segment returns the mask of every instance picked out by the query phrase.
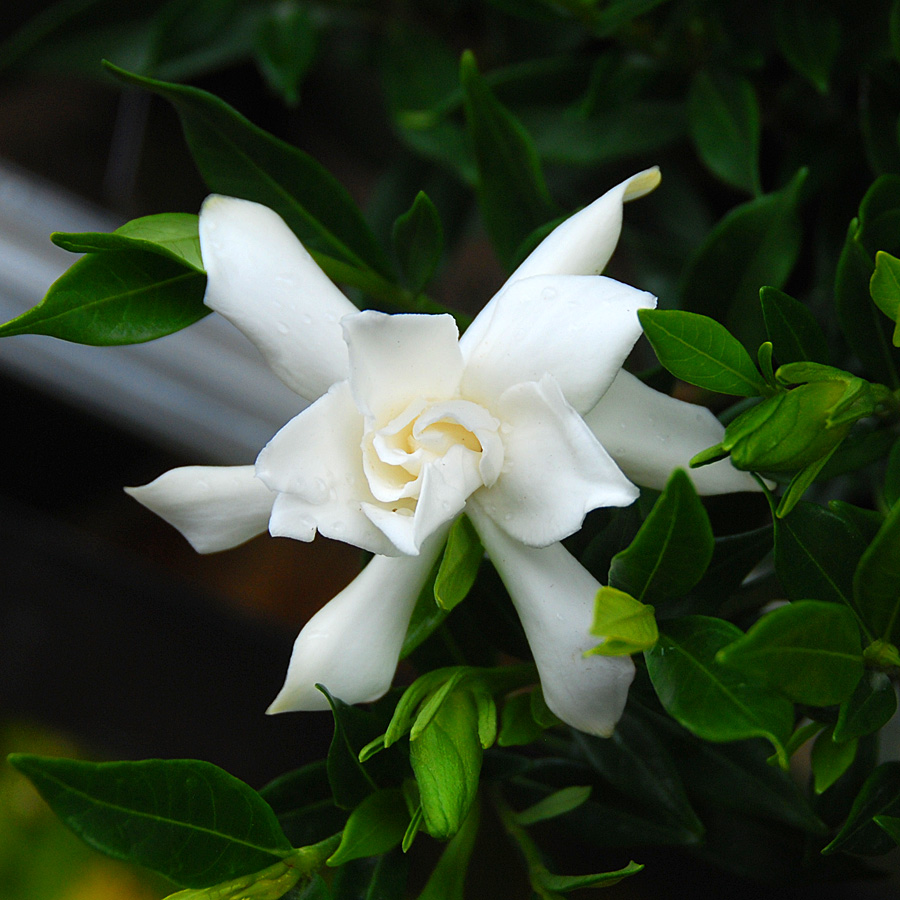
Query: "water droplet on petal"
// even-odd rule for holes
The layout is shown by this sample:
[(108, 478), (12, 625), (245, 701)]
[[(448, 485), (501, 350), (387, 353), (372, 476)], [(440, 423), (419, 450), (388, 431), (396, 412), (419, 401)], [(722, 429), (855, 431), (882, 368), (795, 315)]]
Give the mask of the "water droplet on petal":
[(278, 322), (276, 326), (277, 330), (280, 334), (289, 334), (289, 328), (287, 324), (283, 322)]

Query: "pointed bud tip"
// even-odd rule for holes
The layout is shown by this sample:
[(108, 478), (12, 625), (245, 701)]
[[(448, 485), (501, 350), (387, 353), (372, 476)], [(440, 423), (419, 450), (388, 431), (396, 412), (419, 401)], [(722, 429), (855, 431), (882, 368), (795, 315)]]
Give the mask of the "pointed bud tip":
[(631, 178), (626, 186), (623, 198), (623, 202), (627, 202), (642, 197), (651, 192), (661, 183), (661, 174), (658, 166), (655, 166), (638, 173)]

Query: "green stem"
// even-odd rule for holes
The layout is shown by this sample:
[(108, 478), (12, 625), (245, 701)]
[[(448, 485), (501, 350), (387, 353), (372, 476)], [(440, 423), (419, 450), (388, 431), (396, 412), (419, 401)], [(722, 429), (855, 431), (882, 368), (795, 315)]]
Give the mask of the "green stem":
[(284, 861), (300, 872), (301, 876), (309, 876), (319, 869), (334, 852), (340, 843), (343, 832), (339, 832), (315, 844), (295, 849), (293, 853)]

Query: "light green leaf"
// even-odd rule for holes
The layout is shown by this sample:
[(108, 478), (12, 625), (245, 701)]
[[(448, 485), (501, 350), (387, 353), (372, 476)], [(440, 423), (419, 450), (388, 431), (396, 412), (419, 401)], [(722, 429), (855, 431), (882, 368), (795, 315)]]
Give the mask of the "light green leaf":
[(895, 325), (892, 341), (895, 347), (900, 347), (900, 260), (880, 249), (875, 256), (875, 268), (870, 281), (870, 292), (872, 299), (876, 305)]
[(821, 794), (834, 784), (847, 770), (852, 764), (856, 756), (857, 746), (857, 741), (837, 742), (833, 741), (833, 728), (827, 728), (818, 735), (811, 751), (811, 765), (814, 782), (814, 789), (817, 794)]
[(354, 859), (380, 855), (399, 845), (410, 822), (410, 818), (402, 792), (398, 789), (383, 789), (369, 795), (352, 812), (344, 828), (339, 846), (327, 861), (327, 865), (334, 867)]
[(591, 634), (604, 639), (599, 645), (585, 652), (585, 656), (592, 655), (613, 656), (628, 655), (646, 650), (653, 646), (659, 637), (653, 607), (642, 603), (623, 591), (603, 585), (596, 594), (593, 621), (590, 630)]
[(484, 550), (474, 528), (466, 516), (460, 516), (454, 523), (450, 531), (434, 587), (434, 598), (439, 607), (448, 612), (466, 597), (476, 579), (479, 567), (484, 555)]
[(114, 858), (137, 863), (162, 874), (181, 887), (200, 888), (259, 872), (291, 855), (292, 849), (269, 805), (248, 786), (212, 764), (194, 760), (157, 760), (99, 763), (13, 754), (8, 761), (30, 779), (59, 818), (92, 847)]
[(722, 393), (749, 397), (767, 393), (767, 388), (748, 353), (737, 339), (721, 324), (706, 316), (678, 310), (643, 309), (637, 312), (644, 331), (662, 365), (678, 378), (697, 386)]
[(565, 893), (586, 888), (592, 888), (607, 887), (615, 884), (625, 878), (640, 872), (645, 867), (632, 861), (625, 868), (616, 871), (585, 875), (570, 876), (553, 874), (544, 870), (539, 873), (540, 883), (546, 890), (559, 893)]
[(564, 814), (578, 807), (588, 799), (592, 789), (588, 786), (573, 786), (558, 790), (532, 806), (516, 814), (516, 819), (519, 824), (525, 826), (532, 825)]
[(900, 643), (900, 622), (897, 617), (900, 612), (900, 504), (895, 504), (870, 545), (862, 555), (853, 577), (853, 593), (857, 609), (875, 637), (894, 643)]
[(303, 875), (302, 869), (293, 864), (293, 860), (289, 857), (286, 861), (280, 862), (260, 872), (227, 881), (211, 887), (196, 889), (187, 889), (168, 896), (165, 900), (278, 900), (294, 887)]
[(851, 696), (863, 673), (863, 660), (858, 626), (852, 612), (844, 606), (816, 601), (797, 601), (767, 613), (754, 624), (747, 633), (718, 652), (717, 661), (766, 682), (796, 702), (816, 706), (829, 706), (843, 702)]
[(649, 673), (658, 697), (668, 713), (697, 736), (713, 742), (724, 742), (762, 736), (769, 740), (782, 760), (786, 762), (784, 747), (793, 729), (793, 708), (789, 701), (777, 695), (764, 685), (718, 663), (715, 657), (720, 650), (743, 635), (737, 627), (723, 620), (701, 616), (690, 616), (670, 622), (654, 648), (645, 654)]

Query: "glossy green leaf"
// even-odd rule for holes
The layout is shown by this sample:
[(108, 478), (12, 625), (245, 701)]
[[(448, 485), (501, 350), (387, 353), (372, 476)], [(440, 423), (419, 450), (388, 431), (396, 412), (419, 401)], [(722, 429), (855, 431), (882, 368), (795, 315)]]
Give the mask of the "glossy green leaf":
[(410, 818), (402, 792), (398, 789), (383, 789), (369, 795), (353, 810), (344, 828), (339, 846), (327, 860), (327, 864), (333, 867), (358, 858), (381, 855), (399, 845), (409, 824)]
[(80, 837), (96, 849), (115, 858), (137, 863), (160, 873), (182, 887), (200, 888), (259, 872), (291, 854), (291, 847), (269, 805), (250, 787), (210, 763), (192, 760), (148, 760), (136, 762), (98, 763), (15, 754), (8, 761), (29, 778), (59, 818)]
[(180, 117), (187, 141), (199, 170), (211, 191), (256, 201), (278, 212), (299, 238), (311, 249), (327, 252), (351, 267), (390, 277), (391, 268), (356, 205), (345, 188), (312, 157), (255, 126), (217, 97), (197, 88), (146, 78), (107, 64), (107, 68), (120, 80), (160, 95), (172, 103)]
[(724, 620), (700, 616), (692, 616), (669, 622), (655, 647), (645, 654), (649, 674), (661, 703), (670, 715), (699, 737), (715, 742), (724, 742), (759, 736), (769, 740), (781, 757), (793, 727), (793, 710), (790, 702), (774, 693), (764, 685), (718, 663), (715, 656), (721, 649), (743, 635), (738, 628)]
[(185, 213), (166, 213), (142, 217), (128, 222), (111, 233), (52, 233), (51, 240), (57, 245), (71, 252), (85, 253), (115, 250), (141, 250), (162, 255), (200, 272), (204, 272), (200, 249), (197, 215)]
[(782, 288), (794, 267), (801, 245), (802, 232), (797, 210), (799, 194), (807, 173), (801, 169), (790, 183), (781, 190), (755, 198), (731, 210), (711, 231), (688, 265), (681, 293), (681, 308), (697, 313), (713, 316), (723, 321), (731, 332), (747, 346), (755, 347), (764, 340), (764, 327), (758, 298), (761, 284)]
[(571, 786), (556, 791), (530, 807), (516, 814), (516, 819), (520, 825), (527, 826), (563, 815), (583, 804), (589, 798), (592, 789), (588, 786)]
[(825, 855), (839, 851), (868, 855), (881, 855), (894, 846), (894, 840), (872, 820), (877, 816), (900, 816), (900, 762), (885, 762), (874, 769), (855, 798), (850, 812), (837, 835), (822, 851)]
[(437, 209), (425, 193), (421, 190), (417, 195), (411, 208), (395, 221), (392, 232), (394, 250), (400, 262), (402, 272), (411, 291), (417, 293), (423, 289), (432, 277), (441, 257), (443, 246), (443, 230)]
[(795, 0), (777, 5), (775, 15), (775, 33), (779, 48), (790, 65), (822, 94), (828, 93), (830, 77), (840, 46), (841, 31), (839, 20), (828, 7), (810, 0)]
[(794, 701), (812, 706), (828, 706), (843, 702), (851, 696), (862, 675), (863, 661), (858, 625), (851, 611), (844, 606), (817, 601), (797, 601), (771, 611), (758, 620), (745, 635), (718, 652), (717, 661), (740, 670), (755, 678), (765, 681)]
[(314, 59), (318, 43), (315, 23), (307, 7), (295, 4), (280, 4), (273, 7), (259, 25), (255, 41), (255, 53), (257, 66), (271, 88), (279, 94), (289, 106), (294, 106), (299, 102), (301, 84)]
[(880, 250), (875, 255), (875, 268), (870, 281), (870, 292), (872, 299), (876, 305), (895, 325), (892, 338), (894, 347), (900, 347), (900, 259)]
[(480, 821), (480, 805), (476, 799), (460, 830), (448, 843), (417, 900), (464, 900), (464, 889), (470, 861), (476, 842)]
[(764, 286), (759, 292), (763, 318), (767, 335), (774, 347), (774, 354), (779, 363), (785, 363), (804, 360), (827, 363), (829, 358), (827, 341), (821, 329), (807, 306), (774, 287)]
[(817, 794), (821, 794), (833, 785), (851, 766), (856, 756), (857, 746), (857, 741), (835, 742), (832, 737), (833, 733), (833, 728), (827, 728), (820, 733), (816, 739), (811, 752), (811, 767), (813, 775), (814, 790)]
[(184, 328), (211, 312), (202, 302), (207, 281), (204, 274), (157, 254), (138, 250), (122, 250), (87, 254), (54, 282), (41, 303), (0, 327), (0, 337), (22, 334), (43, 334), (78, 343), (97, 345), (119, 345), (147, 342)]
[(484, 550), (474, 528), (466, 516), (459, 516), (452, 526), (434, 585), (434, 597), (437, 604), (442, 610), (450, 611), (467, 596), (477, 576), (479, 567), (484, 556)]
[(864, 622), (869, 626), (874, 637), (896, 643), (900, 642), (900, 567), (900, 505), (894, 505), (871, 544), (862, 555), (853, 577), (853, 593), (857, 609)]
[(165, 900), (279, 900), (299, 882), (302, 876), (302, 869), (294, 863), (294, 859), (290, 857), (285, 861), (277, 863), (260, 872), (230, 880), (210, 887), (184, 890), (168, 896)]
[(629, 655), (649, 649), (658, 640), (658, 631), (653, 607), (642, 603), (628, 594), (613, 587), (601, 586), (596, 595), (593, 621), (589, 632), (603, 640), (600, 644), (586, 651), (585, 655), (617, 656)]
[(610, 887), (625, 878), (640, 872), (645, 867), (632, 861), (627, 866), (619, 870), (609, 872), (574, 876), (557, 875), (549, 872), (541, 873), (540, 883), (548, 891), (562, 893), (588, 888)]
[(609, 586), (628, 592), (641, 601), (657, 604), (686, 593), (701, 579), (713, 556), (714, 540), (709, 519), (688, 475), (682, 469), (676, 469), (631, 544), (613, 558), (609, 573)]
[(688, 99), (691, 135), (700, 157), (713, 174), (728, 185), (752, 194), (760, 194), (759, 156), (760, 116), (754, 87), (749, 80), (723, 72), (699, 71), (693, 80)]
[(739, 396), (756, 396), (766, 392), (766, 387), (751, 358), (739, 341), (721, 324), (706, 316), (678, 310), (645, 309), (638, 312), (642, 327), (662, 365), (677, 378), (706, 389)]
[(464, 94), (464, 106), (469, 134), (474, 148), (478, 171), (477, 192), (483, 220), (502, 262), (510, 267), (517, 249), (530, 232), (558, 214), (549, 194), (532, 140), (519, 122), (497, 99), (479, 72), (473, 54), (465, 52), (460, 63), (460, 79)]
[(434, 838), (447, 839), (457, 833), (469, 812), (477, 792), (483, 751), (478, 732), (478, 710), (474, 699), (469, 691), (455, 691), (448, 696), (430, 725), (410, 745), (410, 760), (419, 787), (425, 828)]
[(353, 809), (377, 788), (374, 781), (359, 760), (359, 752), (372, 737), (371, 715), (365, 711), (348, 705), (333, 697), (321, 686), (317, 685), (329, 702), (334, 720), (334, 732), (327, 758), (327, 773), (335, 804), (343, 809)]

